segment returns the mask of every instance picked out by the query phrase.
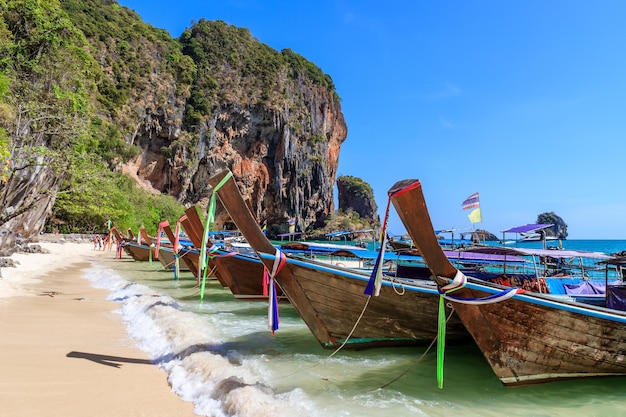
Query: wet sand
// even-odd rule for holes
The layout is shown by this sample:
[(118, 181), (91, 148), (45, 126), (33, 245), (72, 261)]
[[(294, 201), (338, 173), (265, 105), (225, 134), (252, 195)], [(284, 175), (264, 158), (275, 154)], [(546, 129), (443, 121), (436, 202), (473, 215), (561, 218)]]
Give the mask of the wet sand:
[(117, 303), (107, 300), (108, 291), (94, 288), (81, 275), (81, 271), (100, 259), (115, 257), (115, 251), (95, 251), (91, 243), (40, 243), (50, 254), (16, 254), (10, 257), (20, 263), (17, 268), (2, 268), (0, 282), (0, 404), (2, 416), (42, 416), (61, 417), (84, 416), (123, 416), (178, 417), (195, 416), (192, 403), (181, 400), (169, 387), (166, 372), (151, 364), (147, 356), (127, 333), (120, 315), (116, 313)]

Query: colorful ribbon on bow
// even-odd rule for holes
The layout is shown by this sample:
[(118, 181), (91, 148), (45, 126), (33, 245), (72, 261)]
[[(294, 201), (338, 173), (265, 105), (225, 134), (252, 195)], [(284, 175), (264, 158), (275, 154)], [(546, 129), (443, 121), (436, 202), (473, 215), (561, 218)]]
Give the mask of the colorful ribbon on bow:
[(209, 238), (210, 227), (215, 218), (217, 192), (232, 176), (232, 172), (229, 171), (213, 190), (210, 200), (209, 208), (207, 214), (207, 219), (205, 225), (200, 253), (199, 268), (203, 268), (200, 297), (202, 301), (204, 297), (207, 269), (208, 271), (208, 259), (207, 246)]

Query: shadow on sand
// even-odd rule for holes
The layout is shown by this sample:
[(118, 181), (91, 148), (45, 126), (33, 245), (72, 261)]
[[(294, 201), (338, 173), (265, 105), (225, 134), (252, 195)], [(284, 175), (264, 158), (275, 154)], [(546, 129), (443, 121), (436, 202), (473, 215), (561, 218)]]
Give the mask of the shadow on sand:
[(75, 358), (86, 359), (99, 364), (113, 367), (118, 368), (122, 367), (122, 363), (143, 364), (152, 364), (151, 360), (122, 357), (106, 355), (92, 353), (71, 351), (66, 356), (70, 358)]

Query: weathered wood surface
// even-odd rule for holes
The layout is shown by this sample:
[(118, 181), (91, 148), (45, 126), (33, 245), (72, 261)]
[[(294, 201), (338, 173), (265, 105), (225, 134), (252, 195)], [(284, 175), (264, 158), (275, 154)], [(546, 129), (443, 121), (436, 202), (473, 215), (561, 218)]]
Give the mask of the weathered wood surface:
[[(453, 302), (455, 310), (483, 353), (495, 373), (505, 385), (524, 385), (562, 379), (597, 376), (626, 375), (626, 316), (624, 312), (560, 300), (546, 295), (528, 292), (507, 300), (493, 304), (471, 305)], [(414, 243), (419, 249), (440, 286), (447, 285), (457, 272), (445, 256), (436, 239), (419, 180), (405, 180), (394, 185), (389, 192), (392, 202)], [(479, 298), (507, 288), (468, 277), (468, 286), (452, 294), (459, 298)]]
[(156, 260), (155, 256), (156, 249), (147, 245), (140, 245), (134, 242), (128, 242), (125, 246), (128, 250), (132, 258), (136, 261), (143, 261), (141, 262), (149, 261), (150, 257), (150, 252), (152, 252), (152, 259)]

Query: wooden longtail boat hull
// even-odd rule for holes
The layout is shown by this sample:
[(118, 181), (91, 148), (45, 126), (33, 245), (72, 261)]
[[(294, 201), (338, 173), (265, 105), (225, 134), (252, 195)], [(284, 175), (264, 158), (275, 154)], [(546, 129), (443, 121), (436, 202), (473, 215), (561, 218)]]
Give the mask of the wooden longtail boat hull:
[[(163, 247), (163, 246), (159, 248), (159, 254), (158, 259), (166, 270), (174, 270), (176, 257), (175, 259), (173, 248), (169, 247)], [(179, 260), (179, 271), (190, 271), (189, 263), (185, 262), (186, 258), (184, 256), (187, 251), (184, 249), (179, 250), (180, 259)]]
[(152, 252), (152, 259), (156, 260), (155, 253), (156, 255), (156, 248), (145, 245), (140, 245), (136, 243), (132, 242), (128, 242), (124, 247), (127, 249), (131, 256), (135, 261), (140, 261), (144, 262), (150, 260), (150, 252)]
[(179, 249), (179, 263), (181, 266), (180, 259), (186, 266), (186, 268), (180, 270), (186, 270), (192, 272), (198, 270), (199, 258), (199, 251), (191, 249)]
[(150, 259), (157, 260), (158, 258), (156, 248), (152, 245), (152, 241), (143, 227), (140, 230), (141, 241), (147, 244), (138, 244), (139, 240), (136, 242), (129, 241), (125, 246), (128, 250), (132, 258), (136, 261), (149, 261)]
[[(268, 296), (264, 289), (264, 268), (263, 264), (258, 258), (242, 254), (237, 254), (226, 257), (213, 259), (216, 266), (214, 273), (218, 280), (224, 287), (229, 289), (237, 300), (248, 301), (268, 301)], [(287, 301), (287, 299), (281, 291), (277, 290), (277, 298), (281, 301)]]
[[(179, 271), (193, 271), (193, 267), (197, 271), (197, 260), (195, 263), (193, 258), (199, 259), (199, 254), (194, 254), (194, 252), (185, 248), (178, 248), (179, 264)], [(173, 248), (172, 246), (162, 247), (159, 248), (159, 259), (165, 268), (173, 270), (175, 266), (175, 258)], [(175, 242), (176, 238), (168, 223), (161, 229), (164, 231), (170, 242)]]
[[(370, 277), (352, 270), (332, 266), (326, 263), (305, 259), (288, 258), (284, 269), (278, 274), (277, 281), (322, 346), (326, 348), (336, 348), (345, 343), (345, 348), (360, 349), (373, 347), (426, 345), (434, 340), (437, 335), (438, 291), (429, 281), (419, 282), (399, 279), (396, 281), (384, 280), (379, 296), (369, 298), (364, 292)], [(453, 342), (466, 342), (470, 339), (467, 331), (454, 315), (449, 322), (448, 341)], [(273, 255), (260, 254), (268, 261), (273, 261)]]
[[(336, 348), (343, 345), (347, 348), (358, 349), (372, 347), (417, 345), (431, 343), (437, 333), (438, 292), (431, 281), (422, 281), (395, 283), (385, 280), (379, 297), (369, 299), (364, 291), (370, 276), (355, 271), (305, 259), (286, 256), (286, 264), (275, 277), (278, 284), (322, 346), (326, 348)], [(272, 270), (276, 249), (265, 236), (247, 207), (234, 180), (230, 178), (224, 185), (214, 190), (240, 231), (268, 269)], [(469, 335), (456, 316), (452, 316), (449, 322), (449, 340), (454, 341), (469, 341)], [(214, 188), (229, 173), (225, 171), (208, 180)]]
[[(507, 386), (526, 385), (563, 379), (602, 376), (626, 375), (626, 316), (624, 312), (578, 303), (565, 301), (546, 295), (523, 291), (504, 301), (488, 304), (473, 305), (452, 301), (454, 308), (479, 347), (498, 378)], [(389, 191), (392, 202), (414, 243), (419, 249), (440, 287), (448, 285), (458, 272), (447, 259), (438, 245), (419, 181), (415, 180), (406, 180), (397, 183)], [(511, 288), (468, 278), (466, 286), (449, 294), (460, 299), (482, 298), (488, 295), (499, 294)]]
[[(267, 301), (268, 297), (265, 292), (263, 283), (264, 277), (264, 267), (259, 259), (251, 256), (240, 254), (230, 254), (230, 256), (223, 256), (230, 253), (223, 250), (219, 250), (215, 253), (222, 256), (216, 256), (210, 259), (209, 266), (215, 276), (223, 287), (228, 288), (232, 293), (236, 299), (246, 301)], [(192, 206), (185, 211), (187, 223), (183, 225), (188, 235), (195, 247), (202, 247), (202, 235), (204, 228), (202, 221), (198, 215), (197, 210)], [(286, 301), (286, 297), (282, 293), (282, 291), (277, 291), (277, 297), (281, 300)]]

